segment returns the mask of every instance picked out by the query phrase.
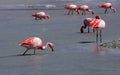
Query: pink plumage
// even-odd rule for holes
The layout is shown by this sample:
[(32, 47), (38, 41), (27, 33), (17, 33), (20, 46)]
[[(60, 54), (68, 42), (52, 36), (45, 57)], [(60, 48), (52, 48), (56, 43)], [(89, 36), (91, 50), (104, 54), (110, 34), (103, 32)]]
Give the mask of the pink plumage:
[(114, 7), (113, 9), (112, 3), (102, 3), (104, 4), (100, 4), (99, 7), (100, 8), (106, 9), (105, 10), (104, 14), (105, 13), (108, 13), (108, 9), (110, 9), (115, 13), (116, 13), (116, 9)]
[(39, 17), (40, 21), (42, 19), (49, 19), (51, 17), (49, 15), (44, 12), (36, 12), (38, 13), (33, 13), (32, 16), (36, 18), (35, 19), (36, 21)]
[(93, 15), (94, 13), (95, 12), (88, 7), (90, 6), (84, 5), (80, 5), (82, 6), (78, 6), (77, 11), (80, 11), (78, 10), (82, 11), (82, 15), (86, 15), (86, 11), (91, 12)]
[(33, 49), (34, 50), (34, 54), (35, 54), (35, 50), (40, 50), (38, 49), (43, 50), (44, 50), (48, 47), (46, 46), (49, 46), (53, 52), (54, 50), (54, 44), (50, 42), (48, 42), (44, 45), (43, 46), (42, 40), (38, 37), (31, 37), (27, 39), (20, 43), (19, 46), (25, 47), (26, 49), (26, 51), (22, 54), (25, 55), (25, 54), (28, 50)]
[(68, 10), (69, 10), (68, 12), (68, 16), (71, 12), (72, 15), (74, 11), (78, 13), (79, 13), (77, 10), (77, 5), (73, 4), (67, 4), (69, 5), (65, 5), (64, 8)]

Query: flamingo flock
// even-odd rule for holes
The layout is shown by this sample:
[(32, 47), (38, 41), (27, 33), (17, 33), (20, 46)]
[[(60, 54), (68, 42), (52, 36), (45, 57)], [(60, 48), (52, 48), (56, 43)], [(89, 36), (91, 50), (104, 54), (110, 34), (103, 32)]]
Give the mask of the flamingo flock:
[[(102, 31), (105, 27), (105, 23), (106, 24), (104, 20), (103, 19), (102, 20), (100, 16), (95, 16), (95, 18), (89, 17), (90, 18), (85, 18), (83, 21), (84, 25), (82, 27), (81, 25), (80, 32), (83, 33), (84, 33), (84, 28), (85, 30), (88, 26), (88, 34), (90, 31), (90, 27), (93, 31), (94, 33), (96, 30), (96, 40), (97, 44), (98, 42), (100, 39), (100, 44), (102, 41)], [(48, 42), (44, 45), (41, 39), (42, 38), (36, 37), (29, 37), (29, 38), (20, 43), (19, 46), (21, 46), (27, 49), (25, 51), (22, 55), (25, 55), (27, 51), (32, 50), (34, 50), (34, 53), (35, 55), (35, 51), (38, 50), (43, 50), (47, 49), (48, 45), (53, 53), (54, 49), (54, 44), (50, 42)], [(93, 15), (96, 13), (91, 9), (90, 8), (88, 5), (81, 5), (69, 4), (67, 5), (66, 6), (65, 4), (64, 9), (68, 10), (67, 16), (68, 15), (72, 14), (73, 15), (75, 13), (80, 14), (80, 11), (82, 11), (82, 15), (86, 15), (86, 12), (89, 12)], [(35, 19), (36, 20), (41, 19), (39, 20), (45, 19), (49, 19), (50, 17), (51, 16), (45, 13), (46, 12), (40, 11), (42, 12), (37, 12), (32, 14), (32, 15)], [(105, 9), (105, 13), (104, 11), (105, 14), (108, 13), (108, 9), (110, 9), (114, 12), (112, 13), (116, 13), (116, 9), (112, 7), (112, 4), (110, 3), (103, 3), (105, 4), (101, 4), (100, 3), (99, 8), (101, 8)], [(98, 38), (101, 38), (99, 39), (98, 41)]]

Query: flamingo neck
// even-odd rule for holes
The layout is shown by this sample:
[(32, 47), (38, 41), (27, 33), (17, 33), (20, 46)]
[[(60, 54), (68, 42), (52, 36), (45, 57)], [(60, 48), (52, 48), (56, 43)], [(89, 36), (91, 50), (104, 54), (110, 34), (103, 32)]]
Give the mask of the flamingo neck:
[(112, 9), (114, 13), (116, 13), (116, 9), (112, 7), (110, 8)]
[(45, 50), (49, 45), (50, 47), (50, 42), (47, 42), (46, 44), (41, 47), (40, 48), (40, 49)]
[(90, 9), (86, 9), (93, 14), (94, 14), (94, 11)]

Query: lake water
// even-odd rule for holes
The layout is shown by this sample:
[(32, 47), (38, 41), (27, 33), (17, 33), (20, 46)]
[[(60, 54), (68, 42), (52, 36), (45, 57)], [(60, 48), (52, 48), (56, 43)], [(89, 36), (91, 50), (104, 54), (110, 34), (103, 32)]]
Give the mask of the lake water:
[[(120, 25), (119, 26), (120, 14), (120, 8), (118, 8), (120, 4), (120, 0), (35, 0), (17, 0), (19, 1), (13, 0), (0, 0), (0, 75), (119, 75), (120, 73), (120, 49), (115, 49), (103, 48), (97, 47), (96, 43), (95, 42), (95, 33), (85, 33), (81, 34), (80, 32), (80, 28), (83, 24), (83, 22), (84, 18), (89, 17), (95, 17), (95, 15), (100, 15), (106, 22), (106, 27), (103, 31), (103, 42), (108, 41), (114, 40), (115, 39), (119, 39), (120, 33), (120, 29), (119, 31)], [(43, 40), (44, 44), (49, 41), (54, 43), (55, 45), (55, 51), (53, 52), (50, 51), (50, 48), (46, 48), (48, 49), (44, 51), (36, 51), (36, 55), (32, 55), (33, 51), (29, 51), (27, 55), (23, 56), (20, 55), (26, 50), (23, 48), (18, 46), (19, 43), (29, 37), (33, 37), (34, 36), (40, 37)], [(79, 5), (86, 4), (90, 6), (97, 13), (94, 15), (89, 14), (82, 16), (84, 15), (67, 15), (67, 10), (63, 9), (64, 5), (69, 3), (73, 3)], [(116, 14), (111, 13), (107, 14), (104, 14), (104, 10), (98, 8), (97, 5), (98, 5), (105, 2), (112, 2), (114, 7), (118, 10)], [(34, 20), (34, 19), (31, 15), (33, 12), (44, 11), (50, 15), (51, 17), (50, 19), (42, 20)]]

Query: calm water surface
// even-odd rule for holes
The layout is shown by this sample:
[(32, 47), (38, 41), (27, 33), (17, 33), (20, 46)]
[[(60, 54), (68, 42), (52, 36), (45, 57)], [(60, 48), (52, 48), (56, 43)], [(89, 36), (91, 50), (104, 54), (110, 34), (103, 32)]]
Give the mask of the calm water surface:
[[(106, 41), (115, 40), (113, 39), (118, 39), (120, 35), (119, 24), (120, 17), (119, 15), (120, 9), (119, 11), (118, 5), (120, 4), (119, 0), (101, 0), (103, 1), (97, 0), (44, 0), (17, 0), (19, 1), (13, 0), (0, 0), (0, 75), (119, 75), (120, 73), (120, 49), (115, 49), (97, 48), (95, 41), (95, 33), (87, 33), (81, 34), (79, 30), (81, 25), (83, 24), (83, 19), (87, 17), (93, 17), (96, 15), (99, 15), (106, 21), (106, 29), (104, 29), (103, 34), (103, 42)], [(27, 56), (21, 56), (25, 49), (21, 47), (18, 46), (19, 43), (25, 39), (33, 36), (37, 36), (43, 39), (44, 44), (48, 41), (53, 42), (55, 45), (55, 52), (52, 53), (48, 47), (47, 50), (43, 51), (38, 51), (37, 50), (36, 55), (32, 55), (33, 51), (29, 51)], [(63, 6), (68, 3), (83, 4), (87, 4), (91, 6), (96, 12), (96, 14), (94, 15), (88, 14), (86, 16), (78, 15), (66, 15), (67, 11), (66, 10), (51, 10), (53, 9), (63, 9)], [(103, 13), (102, 9), (99, 9), (95, 6), (101, 3), (108, 2), (106, 1), (112, 2), (114, 7), (118, 10), (116, 14), (111, 13), (107, 14)], [(33, 12), (44, 11), (49, 14), (50, 14), (51, 18), (48, 20), (36, 21), (31, 15)], [(41, 9), (45, 9), (46, 10), (41, 10)]]

